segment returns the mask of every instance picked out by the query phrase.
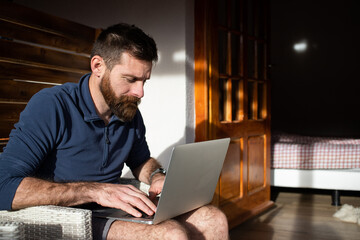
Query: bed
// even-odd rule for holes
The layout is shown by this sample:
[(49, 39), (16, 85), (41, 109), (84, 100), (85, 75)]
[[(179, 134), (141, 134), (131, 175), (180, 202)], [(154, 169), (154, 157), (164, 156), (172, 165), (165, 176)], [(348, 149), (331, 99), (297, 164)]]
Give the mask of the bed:
[(340, 138), (318, 137), (303, 136), (299, 135), (280, 132), (275, 132), (272, 134), (271, 173), (271, 185), (276, 187), (305, 188), (323, 189), (332, 190), (332, 205), (340, 205), (340, 190), (353, 191), (360, 191), (360, 139)]

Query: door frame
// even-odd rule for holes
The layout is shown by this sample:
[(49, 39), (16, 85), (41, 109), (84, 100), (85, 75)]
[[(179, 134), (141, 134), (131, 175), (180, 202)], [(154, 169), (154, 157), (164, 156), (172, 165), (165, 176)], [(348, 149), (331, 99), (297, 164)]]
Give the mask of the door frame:
[(208, 74), (209, 58), (207, 50), (208, 48), (208, 37), (209, 33), (207, 21), (208, 9), (208, 1), (204, 0), (195, 0), (195, 30), (194, 56), (195, 68), (194, 90), (195, 106), (195, 142), (209, 140), (209, 106), (208, 102), (209, 96), (209, 78)]

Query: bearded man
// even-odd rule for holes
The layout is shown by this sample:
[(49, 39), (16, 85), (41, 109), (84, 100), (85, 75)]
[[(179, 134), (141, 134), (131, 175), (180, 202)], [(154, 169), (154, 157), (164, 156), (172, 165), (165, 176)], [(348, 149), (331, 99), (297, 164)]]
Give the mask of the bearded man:
[[(10, 139), (4, 153), (0, 155), (0, 209), (19, 209), (31, 206), (45, 205), (73, 206), (94, 203), (102, 206), (121, 209), (136, 217), (141, 217), (140, 210), (152, 216), (157, 209), (152, 199), (161, 192), (165, 176), (161, 171), (156, 171), (162, 166), (151, 156), (145, 137), (145, 128), (141, 114), (137, 107), (144, 94), (143, 85), (150, 77), (153, 63), (157, 61), (157, 48), (154, 40), (140, 29), (132, 25), (124, 24), (117, 24), (106, 29), (100, 34), (93, 47), (90, 64), (92, 72), (82, 77), (78, 84), (70, 83), (43, 90), (33, 96), (10, 135)], [(228, 231), (226, 218), (220, 210), (211, 206), (205, 206), (174, 219), (165, 221), (155, 226), (110, 220), (93, 217), (93, 239), (227, 239)], [(132, 186), (119, 184), (119, 180), (124, 164), (128, 165), (137, 179), (150, 185), (149, 196)]]

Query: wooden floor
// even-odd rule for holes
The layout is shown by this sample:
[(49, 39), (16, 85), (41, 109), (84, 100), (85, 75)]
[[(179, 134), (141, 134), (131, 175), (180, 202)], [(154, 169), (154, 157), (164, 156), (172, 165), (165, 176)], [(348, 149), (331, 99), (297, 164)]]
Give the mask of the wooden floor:
[[(331, 206), (331, 192), (322, 190), (293, 189), (279, 188), (273, 188), (272, 193), (278, 192), (272, 196), (275, 203), (275, 207), (255, 218), (249, 220), (230, 231), (230, 236), (231, 240), (239, 240), (243, 239), (250, 240), (308, 240), (312, 239), (341, 240), (356, 240), (360, 239), (360, 225), (352, 223), (347, 223), (343, 222), (331, 216), (341, 207)], [(349, 204), (360, 208), (360, 192), (341, 192), (341, 204)]]

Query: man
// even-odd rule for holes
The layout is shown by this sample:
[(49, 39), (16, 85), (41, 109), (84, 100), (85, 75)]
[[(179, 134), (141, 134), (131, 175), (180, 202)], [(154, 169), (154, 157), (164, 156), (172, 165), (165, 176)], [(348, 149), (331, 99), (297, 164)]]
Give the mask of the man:
[[(41, 91), (32, 97), (10, 136), (10, 140), (3, 154), (0, 155), (0, 209), (18, 209), (38, 205), (48, 205), (73, 206), (90, 203), (95, 203), (106, 207), (119, 208), (137, 217), (141, 216), (140, 210), (150, 215), (154, 214), (156, 207), (152, 200), (161, 192), (165, 175), (160, 171), (156, 171), (162, 166), (151, 157), (145, 137), (145, 127), (140, 113), (137, 107), (144, 94), (143, 85), (150, 78), (153, 62), (157, 62), (157, 49), (154, 40), (137, 27), (124, 24), (118, 24), (108, 28), (101, 33), (94, 45), (91, 57), (91, 74), (84, 75), (78, 84), (69, 83)], [(94, 239), (228, 239), (227, 220), (223, 213), (213, 206), (205, 206), (157, 225), (148, 225), (93, 218), (93, 231)], [(137, 179), (150, 185), (149, 196), (132, 186), (118, 184), (124, 163), (128, 165)]]

